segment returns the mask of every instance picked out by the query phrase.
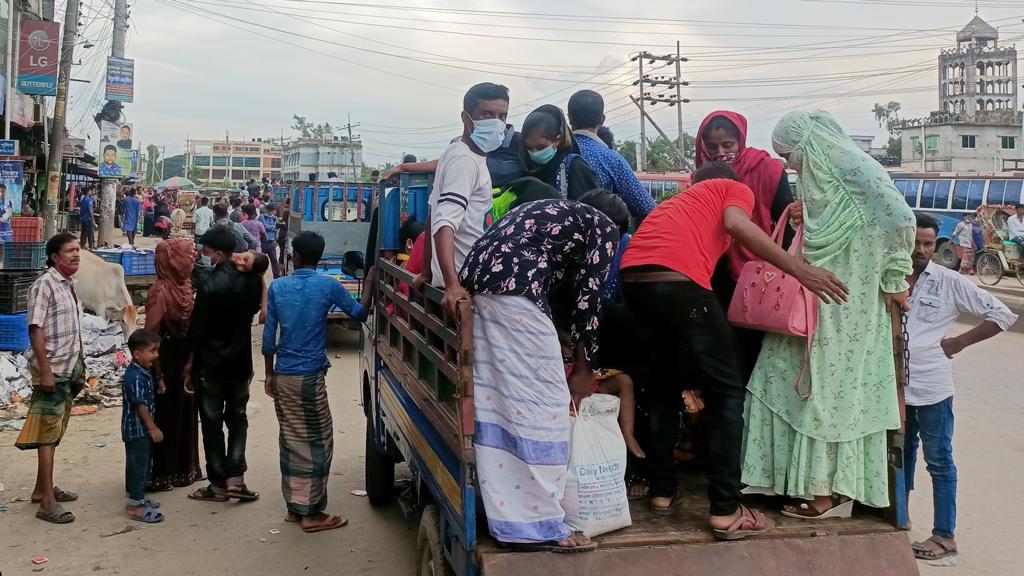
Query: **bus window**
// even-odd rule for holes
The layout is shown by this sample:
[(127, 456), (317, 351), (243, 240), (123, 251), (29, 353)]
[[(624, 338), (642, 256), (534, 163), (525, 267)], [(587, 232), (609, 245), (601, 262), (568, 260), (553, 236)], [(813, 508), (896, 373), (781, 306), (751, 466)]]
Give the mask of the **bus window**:
[(921, 180), (906, 180), (906, 188), (903, 192), (908, 204), (912, 207), (916, 206), (917, 199), (921, 184)]
[(968, 196), (967, 206), (966, 208), (971, 211), (975, 210), (983, 204), (983, 197), (986, 181), (984, 180), (972, 180)]
[(1005, 180), (992, 180), (990, 182), (988, 192), (986, 196), (985, 204), (1002, 204), (1003, 202), (1004, 191), (1007, 181)]
[(908, 180), (897, 179), (893, 181), (895, 186), (901, 193), (905, 193), (906, 185)]
[(933, 208), (943, 210), (948, 209), (949, 203), (950, 189), (953, 182), (949, 180), (939, 180), (936, 187)]
[(916, 207), (928, 209), (932, 208), (936, 191), (937, 184), (937, 180), (926, 180), (923, 187), (919, 205)]
[(1003, 204), (1015, 204), (1021, 202), (1022, 191), (1022, 187), (1024, 187), (1024, 181), (1020, 180), (1012, 180), (1007, 182), (1003, 199)]
[(972, 181), (968, 180), (958, 180), (955, 184), (951, 209), (964, 210), (966, 207), (969, 191)]

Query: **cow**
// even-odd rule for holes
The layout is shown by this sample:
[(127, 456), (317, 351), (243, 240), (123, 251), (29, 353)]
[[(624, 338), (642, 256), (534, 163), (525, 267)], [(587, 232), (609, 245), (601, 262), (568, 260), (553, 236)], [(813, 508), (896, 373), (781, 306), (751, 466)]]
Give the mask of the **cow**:
[(121, 321), (124, 331), (125, 340), (137, 329), (138, 313), (124, 280), (124, 270), (120, 265), (109, 263), (89, 251), (82, 250), (80, 256), (80, 267), (74, 278), (74, 286), (84, 309), (109, 320)]

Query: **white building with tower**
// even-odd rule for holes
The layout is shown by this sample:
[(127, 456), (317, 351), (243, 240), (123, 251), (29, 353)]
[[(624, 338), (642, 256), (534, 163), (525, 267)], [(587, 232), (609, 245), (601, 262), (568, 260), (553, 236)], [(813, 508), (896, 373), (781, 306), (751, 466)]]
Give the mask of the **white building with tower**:
[(956, 47), (940, 51), (938, 62), (939, 109), (926, 118), (909, 120), (904, 123), (902, 155), (902, 163), (905, 168), (933, 172), (997, 172), (1003, 170), (1004, 162), (1024, 158), (1019, 92), (1017, 51), (1013, 45), (1000, 45), (998, 31), (977, 15), (956, 35)]

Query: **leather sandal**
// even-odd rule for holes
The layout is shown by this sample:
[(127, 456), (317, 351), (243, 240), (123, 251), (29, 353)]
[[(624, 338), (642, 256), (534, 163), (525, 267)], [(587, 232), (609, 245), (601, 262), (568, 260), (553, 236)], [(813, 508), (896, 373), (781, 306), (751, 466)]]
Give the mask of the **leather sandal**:
[[(954, 540), (947, 539), (936, 535), (933, 535), (924, 542), (915, 542), (912, 547), (915, 558), (928, 561), (933, 561), (948, 557), (955, 556), (958, 554), (957, 546)], [(925, 542), (931, 542), (939, 546), (941, 551), (937, 552), (925, 546)]]
[(831, 499), (832, 506), (824, 511), (819, 510), (813, 506), (810, 502), (804, 502), (796, 506), (786, 506), (781, 510), (781, 514), (787, 517), (808, 520), (820, 520), (836, 518), (844, 519), (850, 518), (852, 514), (854, 501), (850, 498), (842, 502), (842, 497), (833, 495)]
[(717, 539), (731, 541), (764, 534), (773, 530), (775, 526), (775, 522), (759, 511), (748, 507), (741, 504), (739, 507), (740, 515), (727, 529), (712, 529), (714, 535)]

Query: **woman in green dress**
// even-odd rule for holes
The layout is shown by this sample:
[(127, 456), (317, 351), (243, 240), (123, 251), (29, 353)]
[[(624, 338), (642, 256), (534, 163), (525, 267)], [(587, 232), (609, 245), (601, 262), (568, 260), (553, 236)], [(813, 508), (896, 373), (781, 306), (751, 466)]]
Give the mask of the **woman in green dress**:
[(793, 219), (804, 226), (804, 252), (807, 263), (830, 270), (850, 287), (849, 300), (843, 305), (821, 303), (808, 363), (804, 368), (806, 339), (768, 334), (748, 386), (742, 476), (748, 492), (783, 494), (807, 501), (803, 504), (785, 507), (783, 515), (808, 519), (849, 516), (854, 500), (873, 507), (888, 507), (886, 431), (900, 427), (889, 308), (897, 305), (906, 309), (915, 229), (914, 215), (882, 166), (856, 146), (831, 115), (822, 111), (798, 111), (783, 116), (773, 133), (774, 148), (798, 173), (797, 191), (800, 201), (793, 205)]

